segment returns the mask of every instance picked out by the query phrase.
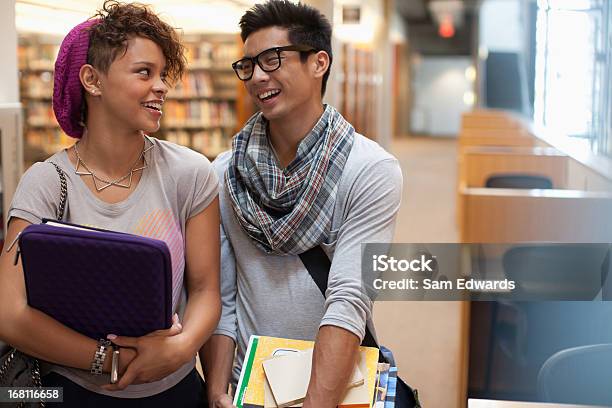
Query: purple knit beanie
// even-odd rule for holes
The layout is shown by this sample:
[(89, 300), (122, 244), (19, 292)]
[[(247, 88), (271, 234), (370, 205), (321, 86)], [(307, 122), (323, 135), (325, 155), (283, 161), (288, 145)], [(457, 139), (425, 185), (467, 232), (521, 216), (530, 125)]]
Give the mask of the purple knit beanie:
[(89, 28), (100, 21), (99, 19), (92, 19), (75, 26), (67, 35), (62, 42), (55, 65), (53, 97), (53, 109), (58, 122), (64, 132), (71, 137), (78, 138), (82, 136), (84, 128), (81, 122), (81, 112), (83, 101), (83, 88), (79, 78), (79, 72), (81, 67), (86, 64), (89, 45)]

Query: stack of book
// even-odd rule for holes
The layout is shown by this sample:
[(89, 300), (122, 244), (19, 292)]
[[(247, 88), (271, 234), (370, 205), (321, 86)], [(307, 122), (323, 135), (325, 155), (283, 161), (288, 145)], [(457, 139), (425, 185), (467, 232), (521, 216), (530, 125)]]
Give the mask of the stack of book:
[(165, 127), (174, 128), (199, 128), (222, 127), (232, 128), (236, 126), (236, 116), (235, 111), (229, 102), (225, 101), (216, 102), (204, 100), (188, 100), (184, 101), (174, 100), (165, 101), (164, 108), (165, 115), (162, 123)]
[[(251, 336), (234, 399), (234, 405), (238, 408), (262, 408), (301, 407), (306, 395), (311, 373), (314, 342), (262, 336)], [(338, 407), (343, 408), (384, 408), (390, 368), (388, 364), (378, 363), (379, 349), (370, 347), (361, 347), (358, 361), (351, 374), (346, 392)]]
[(212, 97), (215, 93), (210, 72), (202, 71), (197, 72), (189, 72), (182, 77), (168, 93), (168, 98), (193, 97)]

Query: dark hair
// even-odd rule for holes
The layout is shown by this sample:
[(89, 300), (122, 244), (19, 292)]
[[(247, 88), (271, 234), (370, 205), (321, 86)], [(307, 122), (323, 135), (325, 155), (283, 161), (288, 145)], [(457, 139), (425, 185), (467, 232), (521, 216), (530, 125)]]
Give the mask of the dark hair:
[[(287, 0), (268, 0), (267, 2), (255, 5), (243, 15), (240, 21), (241, 35), (243, 42), (254, 32), (268, 27), (277, 26), (287, 29), (290, 43), (298, 45), (308, 45), (319, 51), (324, 51), (329, 55), (330, 63), (327, 72), (323, 75), (321, 95), (324, 95), (331, 68), (332, 58), (331, 40), (332, 28), (327, 18), (318, 10), (310, 6), (302, 4), (295, 4)], [(307, 53), (301, 53), (302, 63), (307, 59)]]
[(146, 5), (139, 3), (132, 3), (128, 4), (113, 0), (106, 0), (101, 8), (93, 18), (99, 18), (100, 22), (91, 27), (87, 62), (101, 71), (106, 72), (119, 53), (127, 51), (127, 41), (134, 36), (147, 38), (156, 43), (161, 49), (166, 60), (167, 78), (172, 82), (179, 80), (184, 72), (186, 65), (185, 51), (177, 33), (174, 28), (164, 22), (152, 11)]

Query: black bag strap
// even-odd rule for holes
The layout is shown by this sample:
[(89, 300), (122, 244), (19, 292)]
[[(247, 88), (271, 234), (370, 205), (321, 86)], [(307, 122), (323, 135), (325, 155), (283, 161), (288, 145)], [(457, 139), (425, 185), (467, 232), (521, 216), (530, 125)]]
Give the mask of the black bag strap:
[[(331, 265), (331, 261), (320, 245), (316, 246), (299, 255), (301, 260), (324, 297), (328, 286), (328, 281)], [(361, 345), (363, 346), (380, 348), (366, 324), (365, 335)]]

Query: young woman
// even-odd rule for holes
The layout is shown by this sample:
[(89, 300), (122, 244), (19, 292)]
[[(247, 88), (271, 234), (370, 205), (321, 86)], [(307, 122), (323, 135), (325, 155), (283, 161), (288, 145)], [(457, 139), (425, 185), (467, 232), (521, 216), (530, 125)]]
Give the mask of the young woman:
[[(74, 28), (63, 41), (56, 64), (53, 106), (58, 122), (67, 134), (78, 139), (74, 145), (31, 167), (22, 178), (9, 211), (9, 226), (0, 262), (0, 339), (43, 361), (43, 385), (64, 387), (64, 406), (159, 406), (202, 407), (206, 400), (203, 384), (194, 367), (196, 353), (216, 328), (220, 313), (219, 278), (219, 221), (217, 192), (218, 180), (206, 158), (188, 149), (147, 136), (158, 129), (169, 84), (180, 77), (185, 67), (183, 48), (175, 31), (144, 6), (106, 1), (96, 16)], [(60, 181), (54, 164), (58, 164), (66, 176), (68, 193), (65, 221), (142, 235), (164, 240), (171, 251), (173, 275), (173, 307), (179, 318), (171, 328), (138, 338), (121, 337), (121, 333), (109, 333), (109, 338), (120, 347), (120, 382), (109, 385), (110, 358), (102, 343), (79, 334), (45, 314), (28, 306), (21, 265), (13, 266), (15, 248), (8, 248), (8, 244), (29, 224), (40, 222), (42, 218), (55, 218), (60, 200)], [(95, 359), (103, 364), (103, 375), (90, 374)]]

